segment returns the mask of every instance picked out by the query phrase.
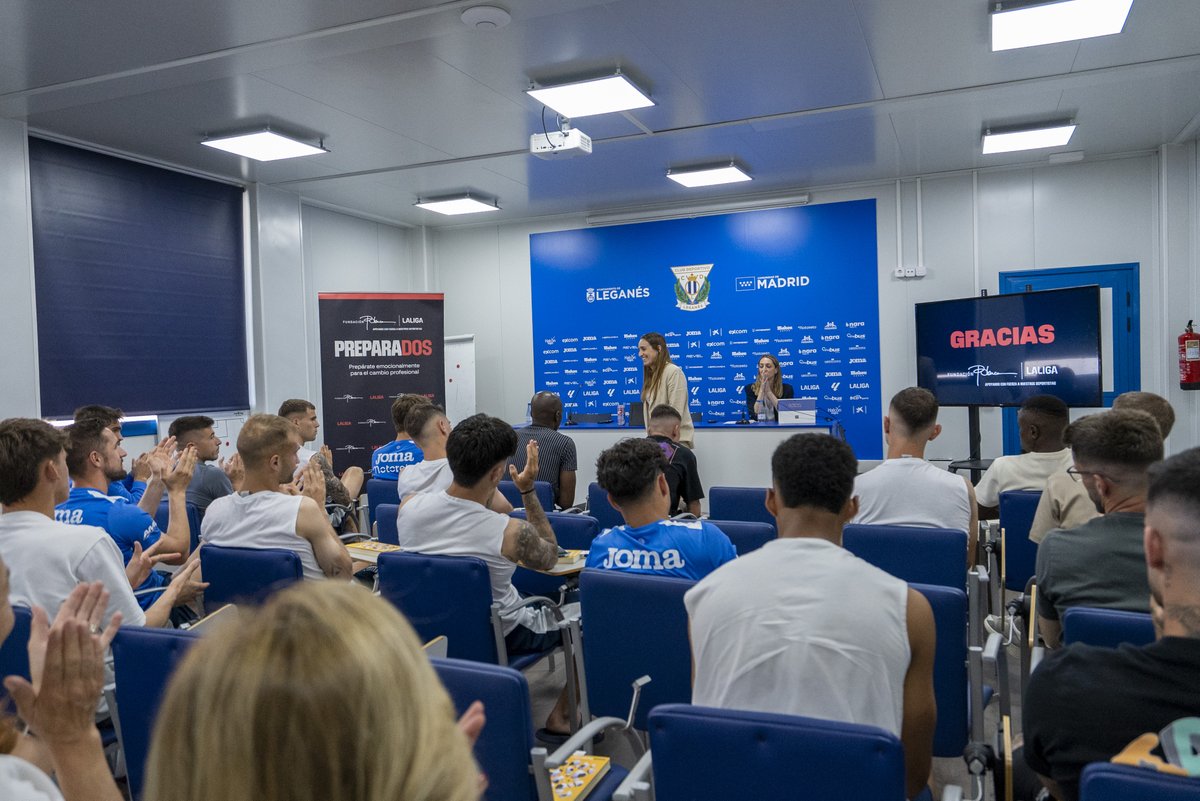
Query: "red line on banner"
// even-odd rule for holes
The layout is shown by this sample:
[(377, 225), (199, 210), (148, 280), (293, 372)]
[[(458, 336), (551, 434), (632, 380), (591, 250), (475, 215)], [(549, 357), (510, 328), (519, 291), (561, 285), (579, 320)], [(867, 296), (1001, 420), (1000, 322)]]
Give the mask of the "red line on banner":
[(363, 300), (377, 299), (386, 300), (444, 300), (444, 293), (318, 293), (318, 299)]

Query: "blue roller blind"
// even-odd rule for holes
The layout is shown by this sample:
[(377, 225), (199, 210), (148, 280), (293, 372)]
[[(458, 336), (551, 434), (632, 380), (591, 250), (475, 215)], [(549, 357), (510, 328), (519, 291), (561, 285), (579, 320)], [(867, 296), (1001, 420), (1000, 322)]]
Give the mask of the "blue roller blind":
[(172, 413), (249, 407), (243, 281), (242, 189), (39, 139), (29, 139), (41, 407), (44, 416), (66, 416), (85, 402), (117, 406), (129, 413)]

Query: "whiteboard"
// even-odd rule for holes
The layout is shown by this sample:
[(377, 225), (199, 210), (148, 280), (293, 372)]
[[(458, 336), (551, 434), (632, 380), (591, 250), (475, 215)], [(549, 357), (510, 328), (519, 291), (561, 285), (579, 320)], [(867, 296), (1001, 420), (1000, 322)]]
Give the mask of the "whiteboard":
[(446, 391), (446, 413), (452, 423), (456, 423), (476, 413), (475, 376), (475, 335), (445, 337), (444, 344)]

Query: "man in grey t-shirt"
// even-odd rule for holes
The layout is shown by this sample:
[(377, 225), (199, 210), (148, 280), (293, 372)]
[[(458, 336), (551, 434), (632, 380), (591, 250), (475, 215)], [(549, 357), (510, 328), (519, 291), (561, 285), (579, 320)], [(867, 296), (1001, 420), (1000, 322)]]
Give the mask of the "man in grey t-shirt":
[(231, 494), (239, 488), (244, 474), (239, 456), (235, 454), (227, 465), (222, 459), (215, 465), (210, 463), (217, 460), (221, 441), (213, 431), (214, 419), (203, 414), (176, 418), (169, 427), (169, 435), (176, 438), (176, 446), (181, 452), (190, 445), (195, 449), (197, 461), (193, 476), (187, 491), (187, 502), (197, 507), (202, 515), (213, 500)]
[(1081, 482), (1101, 516), (1073, 529), (1052, 530), (1039, 547), (1036, 565), (1038, 597), (1037, 615), (1042, 635), (1048, 646), (1055, 647), (1061, 642), (1061, 612), (1072, 606), (1102, 607), (1141, 612), (1149, 612), (1149, 595), (1142, 537), (1147, 487), (1147, 468), (1163, 456), (1162, 438), (1157, 422), (1144, 411), (1114, 410), (1081, 418), (1069, 426), (1064, 439), (1071, 448), (1073, 465), (1068, 471), (1072, 478)]

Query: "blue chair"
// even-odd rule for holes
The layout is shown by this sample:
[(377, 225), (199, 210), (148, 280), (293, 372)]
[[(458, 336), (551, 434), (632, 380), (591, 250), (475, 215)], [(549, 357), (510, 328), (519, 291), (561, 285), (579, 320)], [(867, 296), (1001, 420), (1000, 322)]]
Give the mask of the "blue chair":
[[(547, 512), (546, 516), (554, 532), (560, 547), (573, 550), (589, 550), (592, 542), (600, 532), (600, 525), (597, 519), (589, 515), (560, 512)], [(527, 519), (524, 509), (517, 509), (510, 513), (512, 517), (519, 519)]]
[[(186, 506), (190, 535), (190, 550), (194, 551), (198, 547), (202, 517), (199, 508), (189, 502)], [(169, 525), (169, 500), (164, 498), (160, 503), (154, 516), (155, 521), (159, 528), (165, 532)]]
[(1005, 566), (1004, 575), (1006, 589), (1023, 593), (1030, 578), (1034, 577), (1038, 546), (1028, 538), (1037, 507), (1042, 493), (1038, 491), (1024, 490), (1000, 492), (999, 516), (1000, 526), (1003, 533), (1002, 557)]
[(734, 545), (738, 556), (742, 556), (759, 548), (777, 537), (775, 526), (759, 522), (753, 522), (734, 520), (722, 520), (710, 519), (709, 521), (727, 535)]
[[(545, 481), (534, 481), (534, 491), (544, 511), (553, 511), (555, 507), (555, 500), (550, 483)], [(514, 482), (506, 480), (499, 481), (498, 489), (515, 509), (525, 507), (525, 502)]]
[(375, 525), (375, 536), (380, 542), (395, 545), (399, 545), (397, 526), (397, 516), (400, 504), (385, 503), (379, 505), (376, 510)]
[(376, 518), (376, 510), (380, 504), (399, 504), (398, 484), (396, 480), (370, 478), (366, 482), (366, 490), (368, 498), (368, 508), (369, 526), (373, 528)]
[(588, 569), (581, 574), (580, 585), (586, 694), (585, 716), (627, 717), (631, 698), (631, 682), (644, 675), (649, 675), (652, 681), (643, 688), (634, 726), (645, 730), (648, 711), (661, 703), (688, 703), (691, 699), (691, 653), (688, 635), (688, 619), (682, 596), (696, 583), (688, 580)]
[(190, 648), (198, 640), (199, 634), (182, 630), (135, 627), (121, 627), (112, 643), (115, 674), (116, 719), (122, 749), (125, 755), (131, 798), (140, 799), (145, 775), (145, 766), (158, 709), (171, 674)]
[(890, 733), (875, 727), (788, 715), (718, 709), (678, 704), (658, 706), (648, 715), (655, 801), (725, 801), (729, 799), (795, 798), (800, 799), (870, 799), (874, 801), (903, 801), (906, 797), (904, 753), (899, 739)]
[[(970, 726), (973, 714), (982, 714), (982, 710), (973, 713), (970, 705), (967, 660), (968, 651), (967, 638), (968, 604), (966, 591), (956, 587), (914, 584), (910, 587), (922, 593), (931, 605), (935, 623), (936, 644), (934, 666), (934, 686), (937, 705), (937, 718), (933, 746), (933, 755), (939, 757), (961, 757), (970, 737)], [(992, 687), (984, 687), (984, 706), (989, 702), (993, 692)]]
[(439, 636), (448, 638), (448, 657), (524, 669), (547, 654), (524, 654), (508, 659), (497, 608), (493, 603), (489, 572), (486, 563), (475, 557), (434, 555), (409, 552), (380, 553), (377, 563), (380, 594), (406, 616), (423, 641), (427, 642)]
[(767, 523), (774, 526), (775, 520), (765, 507), (766, 488), (734, 487), (711, 487), (708, 494), (710, 519), (746, 521)]
[(1157, 772), (1151, 769), (1106, 763), (1094, 763), (1085, 767), (1082, 774), (1079, 795), (1080, 801), (1167, 801), (1196, 801), (1200, 796), (1200, 779), (1179, 777)]
[[(473, 749), (481, 771), (488, 777), (488, 788), (484, 796), (487, 801), (534, 801), (537, 797), (536, 781), (531, 773), (531, 750), (534, 746), (530, 695), (526, 680), (521, 673), (511, 668), (454, 659), (432, 659), (432, 663), (460, 715), (477, 699), (483, 702), (488, 721)], [(588, 798), (607, 799), (626, 774), (624, 769), (613, 764), (610, 771), (589, 794)]]
[(1072, 607), (1065, 610), (1062, 617), (1063, 641), (1067, 645), (1078, 642), (1091, 645), (1114, 648), (1123, 643), (1144, 646), (1155, 641), (1155, 632), (1150, 614), (1108, 609), (1077, 607)]
[(900, 526), (870, 525), (846, 525), (843, 531), (843, 546), (856, 556), (904, 581), (960, 588), (965, 588), (967, 580), (967, 533), (958, 530)]
[(588, 488), (588, 514), (597, 520), (601, 530), (616, 527), (624, 524), (624, 520), (620, 512), (613, 507), (608, 499), (607, 492), (598, 483), (592, 482)]
[(302, 579), (303, 573), (300, 558), (295, 552), (283, 549), (258, 549), (220, 546), (205, 544), (200, 550), (201, 570), (204, 580), (210, 584), (204, 594), (206, 611), (211, 612), (227, 604), (259, 603), (272, 593)]
[[(0, 643), (0, 679), (10, 675), (17, 675), (30, 681), (31, 677), (27, 648), (31, 632), (32, 614), (30, 608), (14, 605), (12, 609), (14, 614), (14, 626), (8, 637)], [(15, 714), (15, 709), (4, 686), (0, 682), (0, 714), (7, 712)]]

